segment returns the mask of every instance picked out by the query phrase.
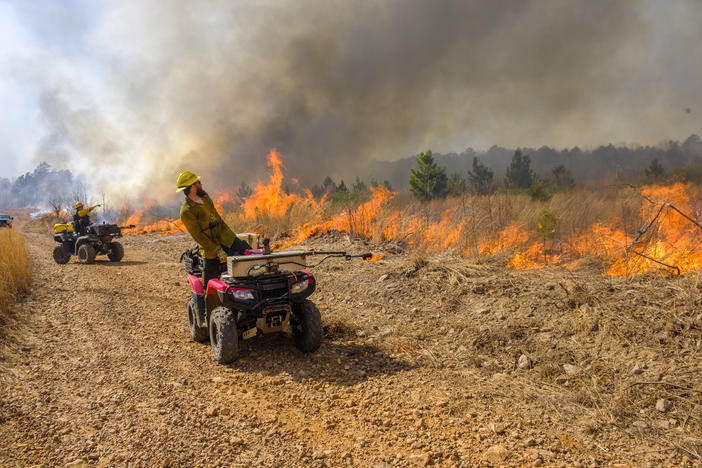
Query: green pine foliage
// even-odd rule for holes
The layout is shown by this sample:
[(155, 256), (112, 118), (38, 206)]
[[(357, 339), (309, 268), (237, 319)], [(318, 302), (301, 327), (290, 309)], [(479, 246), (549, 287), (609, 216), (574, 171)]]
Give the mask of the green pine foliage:
[(412, 169), (410, 175), (410, 191), (419, 201), (427, 201), (433, 199), (442, 198), (446, 197), (448, 180), (445, 167), (439, 167), (434, 160), (431, 150), (420, 153), (417, 157), (417, 169)]
[(658, 160), (659, 159), (653, 159), (650, 164), (645, 170), (646, 177), (650, 180), (657, 181), (663, 179), (665, 174), (665, 170)]
[(513, 156), (511, 163), (506, 172), (506, 182), (510, 187), (520, 189), (527, 189), (532, 185), (533, 179), (533, 173), (531, 169), (531, 160), (529, 155), (523, 155), (520, 150), (516, 150)]
[(473, 170), (468, 172), (470, 188), (478, 195), (486, 195), (494, 192), (493, 171), (482, 163), (477, 157), (473, 157)]
[(447, 189), (448, 195), (453, 197), (457, 197), (463, 195), (468, 192), (468, 185), (466, 181), (458, 172), (454, 171), (450, 176), (448, 180)]
[(566, 169), (564, 165), (559, 165), (552, 170), (552, 174), (553, 182), (554, 187), (561, 190), (572, 188), (575, 186), (575, 181), (570, 171)]

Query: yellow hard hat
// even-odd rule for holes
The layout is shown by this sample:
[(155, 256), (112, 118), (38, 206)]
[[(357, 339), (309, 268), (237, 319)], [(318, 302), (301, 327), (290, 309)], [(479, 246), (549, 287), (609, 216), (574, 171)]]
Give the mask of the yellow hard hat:
[(75, 209), (80, 209), (84, 207), (82, 206), (84, 206), (82, 202), (79, 201), (75, 203)]
[(180, 173), (177, 180), (177, 184), (178, 188), (177, 188), (176, 192), (180, 192), (193, 184), (201, 178), (197, 176), (192, 172), (187, 170)]

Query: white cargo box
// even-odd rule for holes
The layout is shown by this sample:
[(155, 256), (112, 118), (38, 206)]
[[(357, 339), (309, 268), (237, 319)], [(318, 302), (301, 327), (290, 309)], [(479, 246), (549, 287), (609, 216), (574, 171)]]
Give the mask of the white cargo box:
[(260, 249), (259, 242), (259, 234), (255, 233), (236, 233), (237, 238), (248, 243), (251, 247), (251, 249)]
[(229, 256), (227, 259), (227, 271), (229, 276), (233, 277), (256, 276), (267, 273), (273, 273), (276, 267), (278, 271), (285, 272), (292, 272), (300, 270), (306, 266), (306, 257), (311, 253), (303, 251), (284, 251), (264, 255)]

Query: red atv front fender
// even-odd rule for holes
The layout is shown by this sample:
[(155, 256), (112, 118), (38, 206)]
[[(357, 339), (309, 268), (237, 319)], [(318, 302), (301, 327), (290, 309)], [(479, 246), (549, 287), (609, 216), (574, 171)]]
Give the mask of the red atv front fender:
[(189, 283), (190, 283), (192, 292), (196, 294), (204, 294), (204, 291), (201, 277), (192, 275), (193, 274), (187, 274), (187, 278)]

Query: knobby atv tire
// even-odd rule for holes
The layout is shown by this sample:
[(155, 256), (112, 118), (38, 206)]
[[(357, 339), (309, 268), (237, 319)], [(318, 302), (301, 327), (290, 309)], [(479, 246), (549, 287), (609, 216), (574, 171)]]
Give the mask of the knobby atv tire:
[(322, 340), (322, 321), (320, 312), (314, 303), (306, 299), (304, 302), (295, 306), (295, 314), (300, 322), (294, 331), (293, 336), (296, 347), (304, 352), (314, 352), (320, 347)]
[(110, 242), (110, 251), (107, 255), (110, 261), (115, 262), (119, 262), (123, 258), (124, 254), (124, 249), (120, 242)]
[(220, 306), (214, 309), (211, 314), (209, 324), (210, 341), (214, 359), (217, 363), (224, 364), (229, 363), (234, 360), (238, 353), (238, 334), (236, 320), (234, 313), (225, 307)]
[(197, 325), (196, 316), (196, 304), (194, 299), (191, 296), (188, 302), (187, 307), (187, 311), (189, 326), (191, 337), (194, 341), (199, 342), (203, 342), (209, 340), (209, 331), (207, 326), (202, 327)]
[(89, 244), (82, 244), (79, 248), (77, 253), (79, 261), (84, 264), (92, 264), (94, 261), (96, 256), (96, 252), (94, 248)]
[(56, 246), (53, 252), (53, 257), (57, 264), (66, 264), (70, 259), (70, 254), (61, 246)]

